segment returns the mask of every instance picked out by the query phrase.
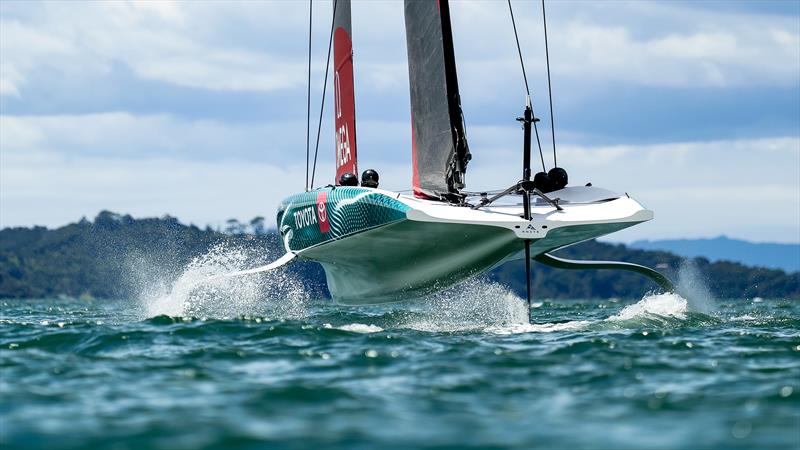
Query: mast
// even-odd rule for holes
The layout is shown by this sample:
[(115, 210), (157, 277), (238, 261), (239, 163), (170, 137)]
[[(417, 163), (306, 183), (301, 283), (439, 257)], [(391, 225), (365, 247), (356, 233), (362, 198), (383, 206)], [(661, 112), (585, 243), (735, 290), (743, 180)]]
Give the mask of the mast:
[(459, 93), (448, 0), (431, 1), (405, 0), (405, 17), (411, 97), (413, 184), (415, 196), (431, 198), (457, 198), (459, 192), (465, 185), (466, 168), (471, 156), (467, 143)]
[(334, 87), (334, 106), (336, 150), (336, 174), (335, 183), (339, 184), (340, 177), (345, 173), (351, 173), (358, 177), (356, 143), (355, 109), (352, 42), (351, 37), (351, 0), (336, 0), (334, 14), (334, 75), (333, 79)]

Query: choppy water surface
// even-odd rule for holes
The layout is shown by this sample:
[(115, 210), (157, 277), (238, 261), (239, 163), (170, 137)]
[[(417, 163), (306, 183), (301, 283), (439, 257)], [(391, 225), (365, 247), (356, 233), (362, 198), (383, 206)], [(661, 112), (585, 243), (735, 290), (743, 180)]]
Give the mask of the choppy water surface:
[(284, 448), (446, 448), (520, 447), (529, 448), (720, 448), (799, 448), (800, 435), (800, 305), (786, 300), (688, 301), (674, 294), (647, 297), (637, 302), (578, 300), (534, 303), (533, 324), (525, 325), (522, 301), (498, 285), (473, 282), (426, 301), (382, 307), (348, 308), (306, 299), (289, 280), (269, 279), (270, 292), (247, 285), (221, 285), (188, 295), (177, 285), (168, 296), (151, 292), (140, 300), (110, 301), (48, 300), (3, 300), (0, 323), (0, 444), (4, 448)]

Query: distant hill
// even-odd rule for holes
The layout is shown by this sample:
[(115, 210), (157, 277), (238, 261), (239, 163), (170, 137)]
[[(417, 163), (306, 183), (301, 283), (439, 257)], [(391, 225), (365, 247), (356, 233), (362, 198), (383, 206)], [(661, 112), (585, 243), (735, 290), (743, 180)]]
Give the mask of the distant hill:
[[(247, 225), (229, 219), (225, 232), (183, 224), (173, 217), (138, 219), (104, 210), (92, 222), (86, 219), (55, 229), (41, 227), (0, 229), (0, 298), (86, 297), (103, 298), (134, 298), (150, 283), (168, 283), (177, 278), (193, 259), (221, 246), (247, 256), (248, 265), (256, 266), (272, 260), (284, 252), (277, 233), (263, 229), (263, 218), (255, 218)], [(636, 274), (618, 271), (568, 271), (534, 264), (533, 283), (535, 298), (638, 298), (655, 287), (649, 280)], [(788, 274), (780, 270), (748, 267), (738, 263), (724, 262), (713, 263), (698, 257), (693, 263), (707, 280), (711, 292), (717, 297), (734, 298), (768, 297), (800, 298), (800, 273)], [(557, 252), (562, 256), (576, 259), (617, 260), (633, 262), (657, 268), (674, 279), (685, 259), (668, 252), (631, 249), (618, 245), (589, 241)], [(316, 263), (303, 262), (290, 265), (289, 270), (314, 296), (328, 296), (323, 269)], [(515, 261), (487, 273), (486, 278), (499, 282), (524, 296), (525, 285), (523, 261)]]
[(781, 269), (789, 272), (800, 271), (800, 244), (756, 243), (728, 238), (724, 236), (715, 238), (705, 239), (653, 240), (655, 241), (643, 240), (634, 242), (628, 247), (645, 250), (657, 250), (668, 251), (688, 258), (704, 257), (712, 261), (731, 261), (753, 266)]
[[(151, 283), (170, 283), (177, 278), (194, 258), (208, 253), (214, 249), (223, 248), (231, 253), (250, 254), (247, 260), (254, 266), (265, 263), (283, 253), (278, 235), (263, 231), (263, 218), (254, 219), (249, 227), (234, 220), (227, 221), (227, 233), (182, 224), (174, 217), (135, 219), (130, 216), (103, 211), (92, 222), (86, 219), (55, 229), (41, 227), (25, 228), (7, 228), (0, 230), (0, 298), (88, 297), (99, 298), (135, 298)], [(322, 296), (328, 295), (320, 265), (305, 262), (291, 265), (290, 271), (303, 278), (307, 289)], [(259, 234), (245, 232), (252, 229)]]

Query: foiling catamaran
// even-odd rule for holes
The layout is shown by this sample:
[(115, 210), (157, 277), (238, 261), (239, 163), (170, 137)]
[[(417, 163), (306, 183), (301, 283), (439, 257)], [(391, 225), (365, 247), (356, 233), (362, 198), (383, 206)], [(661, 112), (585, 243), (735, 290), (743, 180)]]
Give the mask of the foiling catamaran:
[[(313, 189), (313, 173), (305, 191), (284, 199), (278, 208), (277, 223), (287, 254), (270, 265), (240, 273), (256, 273), (280, 267), (294, 260), (318, 261), (324, 269), (330, 293), (341, 304), (376, 304), (415, 298), (440, 290), (514, 259), (526, 260), (527, 296), (530, 305), (530, 261), (567, 269), (618, 269), (638, 272), (652, 279), (664, 289), (673, 290), (670, 280), (648, 267), (622, 262), (567, 260), (551, 255), (552, 251), (651, 220), (654, 214), (628, 195), (590, 186), (567, 186), (567, 173), (559, 167), (531, 176), (531, 127), (539, 138), (529, 93), (521, 122), (524, 131), (522, 180), (500, 192), (466, 192), (465, 175), (471, 157), (460, 104), (448, 0), (404, 0), (405, 19), (411, 99), (412, 129), (413, 193), (400, 193), (379, 189), (377, 172), (366, 170), (358, 186), (350, 0), (335, 0), (331, 36), (334, 52), (334, 95), (336, 150), (336, 183)], [(517, 33), (509, 0), (512, 23)]]

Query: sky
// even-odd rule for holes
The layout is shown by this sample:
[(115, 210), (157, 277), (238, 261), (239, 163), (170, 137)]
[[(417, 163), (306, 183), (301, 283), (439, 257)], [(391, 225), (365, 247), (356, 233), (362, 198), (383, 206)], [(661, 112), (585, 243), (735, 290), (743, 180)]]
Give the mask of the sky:
[[(305, 189), (308, 1), (101, 2), (1, 0), (0, 5), (0, 227), (41, 225), (55, 227), (109, 210), (138, 217), (173, 215), (185, 223), (219, 226), (231, 217), (244, 221), (262, 215), (273, 228), (275, 209), (282, 198)], [(557, 154), (573, 185), (592, 184), (631, 195), (656, 212), (654, 220), (611, 236), (616, 241), (726, 236), (760, 242), (800, 242), (800, 1), (563, 1), (549, 0), (547, 10)], [(451, 11), (460, 89), (472, 159), (467, 172), (467, 190), (505, 188), (520, 179), (523, 135), (515, 118), (523, 113), (525, 90), (506, 1), (451, 1)], [(359, 167), (379, 170), (383, 189), (409, 189), (411, 181), (410, 115), (402, 1), (353, 1), (352, 12)], [(553, 164), (540, 2), (514, 0), (514, 11), (548, 168)], [(312, 152), (320, 108), (332, 2), (314, 1), (312, 43)], [(332, 99), (328, 89), (320, 138), (316, 185), (333, 182), (334, 141)]]

